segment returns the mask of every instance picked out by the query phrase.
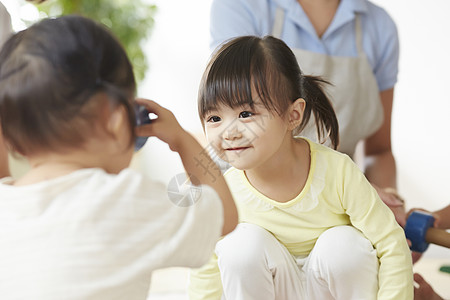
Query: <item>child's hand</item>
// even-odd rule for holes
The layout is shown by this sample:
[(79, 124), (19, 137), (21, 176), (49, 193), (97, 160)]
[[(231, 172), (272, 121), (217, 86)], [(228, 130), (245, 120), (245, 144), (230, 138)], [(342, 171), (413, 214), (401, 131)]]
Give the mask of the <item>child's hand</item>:
[[(224, 224), (222, 230), (223, 235), (230, 233), (236, 227), (238, 220), (238, 215), (233, 198), (223, 177), (218, 167), (205, 152), (202, 146), (187, 132), (180, 126), (172, 112), (159, 105), (153, 101), (142, 99), (136, 99), (136, 103), (145, 107), (151, 113), (155, 114), (157, 118), (151, 120), (150, 124), (143, 125), (136, 128), (136, 134), (139, 136), (154, 136), (167, 143), (172, 150), (178, 152), (189, 179), (195, 179), (195, 185), (206, 184), (213, 188), (218, 194), (222, 202), (224, 210)], [(205, 165), (209, 170), (205, 173)]]
[(150, 124), (143, 125), (136, 128), (136, 134), (139, 136), (154, 136), (167, 143), (172, 151), (178, 151), (179, 144), (186, 135), (188, 135), (186, 131), (182, 128), (171, 111), (161, 106), (155, 102), (150, 100), (144, 99), (136, 99), (136, 103), (145, 107), (150, 113), (154, 114), (158, 117), (154, 119), (153, 118)]

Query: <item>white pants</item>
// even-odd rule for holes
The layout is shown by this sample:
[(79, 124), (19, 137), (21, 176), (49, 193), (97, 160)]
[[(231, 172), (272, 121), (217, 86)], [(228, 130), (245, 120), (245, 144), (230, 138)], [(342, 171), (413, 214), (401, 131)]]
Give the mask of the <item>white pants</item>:
[(361, 299), (368, 300), (377, 298), (378, 284), (378, 260), (372, 244), (356, 229), (350, 226), (338, 226), (325, 231), (318, 239), (313, 249), (306, 258), (295, 258), (271, 233), (256, 225), (242, 222), (234, 231), (217, 243), (216, 249), (223, 287), (224, 294), (222, 299), (239, 300), (253, 300), (275, 299), (282, 300), (299, 299), (316, 300), (339, 299), (346, 300)]

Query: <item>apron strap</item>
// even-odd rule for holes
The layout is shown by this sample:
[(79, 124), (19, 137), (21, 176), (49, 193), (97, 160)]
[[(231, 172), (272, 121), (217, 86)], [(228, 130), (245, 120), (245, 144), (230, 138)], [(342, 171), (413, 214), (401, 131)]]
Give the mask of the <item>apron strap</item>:
[(360, 14), (356, 13), (358, 14), (355, 14), (355, 30), (356, 48), (359, 56), (365, 55), (362, 45), (362, 32), (361, 25)]
[(280, 39), (283, 28), (284, 18), (284, 11), (282, 8), (278, 7), (277, 7), (275, 15), (274, 23), (271, 35), (275, 37)]

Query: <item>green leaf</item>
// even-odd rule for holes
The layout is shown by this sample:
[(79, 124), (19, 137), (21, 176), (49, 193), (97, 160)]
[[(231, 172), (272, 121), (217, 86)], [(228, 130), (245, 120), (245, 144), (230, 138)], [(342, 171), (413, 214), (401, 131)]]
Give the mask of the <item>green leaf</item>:
[(126, 51), (134, 68), (135, 76), (138, 82), (143, 79), (148, 68), (148, 61), (142, 49), (142, 45), (150, 35), (154, 24), (154, 16), (157, 10), (156, 5), (146, 3), (146, 1), (140, 0), (55, 0), (45, 2), (37, 6), (39, 10), (49, 17), (56, 17), (61, 15), (76, 14), (88, 17), (105, 25), (112, 31), (122, 44)]

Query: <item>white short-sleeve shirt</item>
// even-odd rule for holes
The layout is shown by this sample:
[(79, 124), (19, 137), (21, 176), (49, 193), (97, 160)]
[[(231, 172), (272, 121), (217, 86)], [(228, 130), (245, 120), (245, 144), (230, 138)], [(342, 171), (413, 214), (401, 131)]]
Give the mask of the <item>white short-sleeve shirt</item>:
[(2, 299), (146, 299), (152, 270), (175, 266), (198, 267), (205, 263), (211, 255), (216, 242), (220, 236), (223, 224), (223, 208), (217, 193), (209, 186), (200, 186), (196, 193), (196, 202), (188, 207), (177, 206), (170, 200), (165, 186), (145, 179), (140, 174), (128, 169), (117, 175), (106, 174), (102, 169), (83, 169), (61, 177), (31, 185), (17, 187), (8, 184), (12, 179), (0, 180), (0, 294)]

